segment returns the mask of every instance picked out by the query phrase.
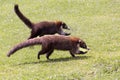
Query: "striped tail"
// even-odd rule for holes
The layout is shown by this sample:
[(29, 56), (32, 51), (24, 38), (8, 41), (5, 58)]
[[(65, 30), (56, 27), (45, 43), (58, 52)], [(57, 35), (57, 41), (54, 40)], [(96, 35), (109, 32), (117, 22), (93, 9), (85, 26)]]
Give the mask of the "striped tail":
[(41, 38), (32, 38), (34, 39), (30, 39), (18, 44), (15, 46), (8, 52), (7, 56), (9, 57), (18, 50), (19, 50), (23, 48), (33, 45), (40, 45), (42, 42)]

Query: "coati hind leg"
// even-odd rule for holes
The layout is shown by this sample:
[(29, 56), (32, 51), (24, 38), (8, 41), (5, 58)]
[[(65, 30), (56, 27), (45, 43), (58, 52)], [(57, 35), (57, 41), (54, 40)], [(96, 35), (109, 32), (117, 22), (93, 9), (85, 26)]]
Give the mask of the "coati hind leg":
[(43, 44), (42, 46), (42, 50), (38, 52), (38, 59), (40, 59), (40, 55), (42, 55), (46, 53), (47, 55), (48, 53), (48, 57), (49, 59), (49, 55), (53, 52), (50, 50), (52, 50), (50, 46), (48, 45)]
[(53, 53), (54, 49), (50, 49), (52, 50), (48, 50), (50, 51), (46, 53), (46, 57), (49, 61), (49, 56)]
[(31, 33), (30, 37), (28, 39), (34, 38), (38, 36), (38, 34), (36, 34), (36, 32), (32, 30)]
[(47, 50), (43, 50), (42, 48), (42, 50), (38, 52), (38, 59), (40, 59), (40, 55), (42, 55), (48, 52)]

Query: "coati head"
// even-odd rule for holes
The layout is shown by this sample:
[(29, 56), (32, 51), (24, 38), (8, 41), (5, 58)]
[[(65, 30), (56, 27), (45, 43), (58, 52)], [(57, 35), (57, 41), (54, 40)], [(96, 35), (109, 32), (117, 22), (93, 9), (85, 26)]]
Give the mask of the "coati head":
[(81, 40), (79, 40), (79, 45), (80, 47), (85, 49), (90, 50), (87, 46), (85, 42)]
[(62, 28), (69, 30), (71, 29), (67, 26), (67, 24), (63, 22), (62, 21), (62, 26), (61, 24)]
[(62, 30), (65, 29), (70, 30), (70, 28), (66, 25), (67, 24), (61, 21), (56, 21), (55, 23), (57, 27), (58, 31), (58, 34), (67, 36), (71, 34), (69, 33), (67, 33)]
[(65, 29), (70, 30), (70, 29), (65, 22), (60, 21), (56, 21), (57, 26), (62, 28)]

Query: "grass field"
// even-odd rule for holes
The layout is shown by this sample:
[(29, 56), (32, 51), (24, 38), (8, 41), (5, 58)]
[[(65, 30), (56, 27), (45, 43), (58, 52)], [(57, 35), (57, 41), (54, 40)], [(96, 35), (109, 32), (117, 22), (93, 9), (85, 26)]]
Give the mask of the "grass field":
[[(120, 0), (0, 0), (0, 55), (0, 80), (120, 80)], [(30, 33), (30, 31), (24, 24), (16, 15), (13, 10), (14, 4), (19, 4), (20, 9), (31, 21), (36, 22), (47, 20), (52, 21), (61, 20), (67, 23), (71, 28), (71, 30), (66, 32), (72, 32), (71, 36), (74, 36), (79, 37), (85, 41), (90, 48), (91, 49), (87, 54), (83, 55), (79, 55), (75, 58), (72, 58), (69, 53), (70, 52), (64, 51), (59, 51), (55, 50), (53, 54), (49, 57), (53, 60), (48, 61), (45, 57), (45, 55), (41, 56), (40, 60), (37, 59), (37, 53), (40, 49), (40, 46), (34, 46), (34, 49), (29, 48), (25, 48), (21, 50), (20, 50), (10, 57), (11, 58), (6, 57), (7, 52), (15, 45), (25, 40), (29, 37)]]

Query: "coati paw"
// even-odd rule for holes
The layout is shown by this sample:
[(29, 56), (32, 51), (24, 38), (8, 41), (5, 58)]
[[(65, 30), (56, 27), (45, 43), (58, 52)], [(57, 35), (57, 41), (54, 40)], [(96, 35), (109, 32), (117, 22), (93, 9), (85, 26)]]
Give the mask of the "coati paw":
[(7, 57), (10, 57), (9, 53), (8, 55), (7, 53)]
[(39, 55), (38, 58), (39, 59), (40, 59)]
[(51, 60), (49, 59), (51, 58), (47, 57), (46, 56), (47, 60)]

